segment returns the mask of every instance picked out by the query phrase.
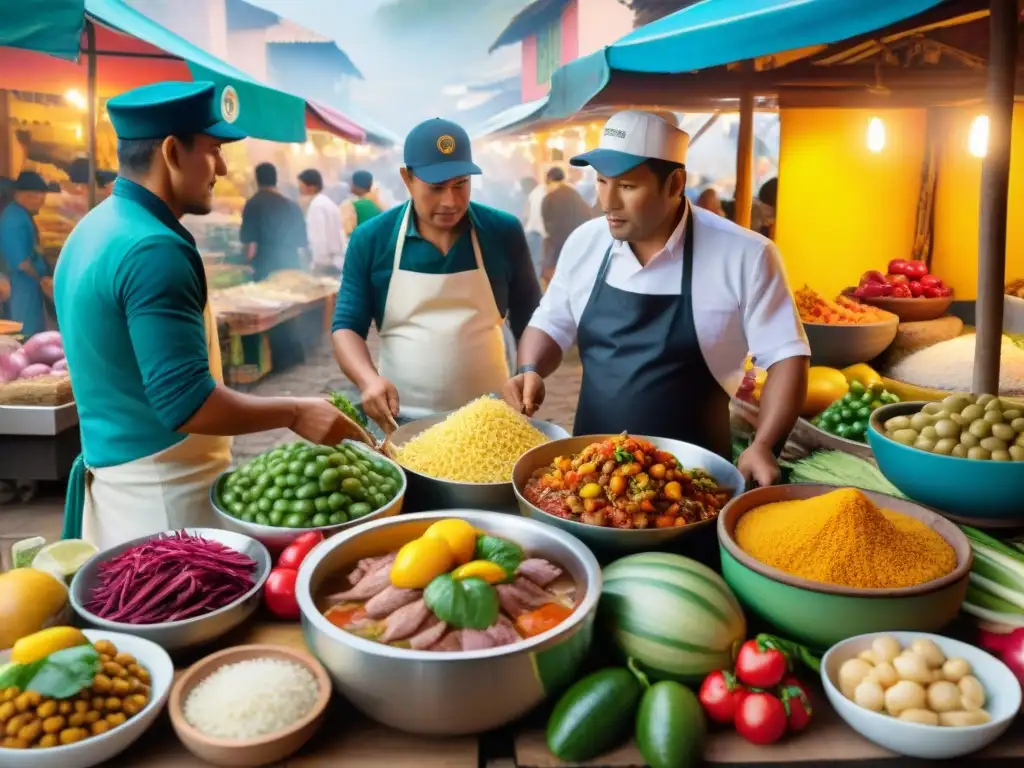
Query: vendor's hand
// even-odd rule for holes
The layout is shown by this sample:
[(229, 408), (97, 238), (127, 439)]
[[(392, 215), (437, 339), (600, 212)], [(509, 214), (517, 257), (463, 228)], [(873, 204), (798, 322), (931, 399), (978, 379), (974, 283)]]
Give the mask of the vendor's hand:
[(367, 416), (377, 423), (386, 434), (390, 434), (395, 428), (394, 421), (399, 413), (399, 394), (394, 385), (386, 378), (378, 375), (375, 379), (368, 382), (361, 392), (362, 404), (363, 409)]
[(529, 372), (518, 374), (507, 381), (504, 390), (505, 400), (518, 412), (532, 417), (544, 402), (546, 392), (543, 378), (535, 372)]
[(748, 485), (753, 480), (759, 487), (767, 487), (775, 484), (781, 479), (781, 472), (776, 458), (771, 448), (754, 442), (741, 454), (737, 462), (737, 466)]
[(365, 433), (360, 426), (350, 419), (329, 401), (321, 398), (302, 398), (297, 400), (296, 416), (291, 426), (292, 430), (303, 438), (313, 443), (331, 446), (337, 445), (345, 439), (353, 439), (361, 442), (365, 442)]
[(42, 277), (40, 280), (40, 286), (45, 295), (52, 300), (53, 298), (53, 279), (50, 277)]

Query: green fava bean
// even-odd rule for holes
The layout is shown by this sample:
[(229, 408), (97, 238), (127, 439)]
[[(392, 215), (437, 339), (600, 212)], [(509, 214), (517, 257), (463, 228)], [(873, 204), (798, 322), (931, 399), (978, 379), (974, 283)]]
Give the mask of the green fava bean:
[(301, 475), (304, 469), (304, 464), (296, 459), (291, 461), (288, 465), (288, 472), (291, 474)]
[(349, 500), (342, 493), (334, 492), (336, 493), (331, 493), (328, 499), (329, 508), (333, 511), (339, 511), (348, 506)]
[(356, 519), (364, 516), (368, 514), (373, 510), (370, 504), (365, 502), (355, 502), (348, 507), (347, 513), (350, 519)]
[(286, 515), (282, 511), (276, 510), (272, 510), (268, 515), (268, 519), (270, 520), (270, 524), (274, 526), (281, 526)]
[(273, 505), (273, 501), (266, 497), (261, 497), (256, 503), (258, 511), (268, 513), (272, 510)]
[(266, 489), (265, 496), (273, 501), (281, 499), (283, 496), (283, 492), (281, 488), (274, 485)]
[(328, 492), (337, 490), (343, 480), (338, 470), (334, 468), (327, 468), (322, 471), (319, 476), (319, 487), (321, 491)]
[(344, 479), (341, 484), (341, 489), (346, 493), (350, 495), (361, 495), (363, 491), (363, 486), (359, 479), (352, 477)]
[(295, 489), (291, 488), (285, 488), (282, 494), (282, 498), (290, 501), (295, 498)]
[(283, 526), (290, 528), (301, 528), (306, 527), (306, 519), (300, 514), (289, 514), (283, 521)]
[(283, 499), (279, 499), (274, 501), (272, 505), (272, 510), (280, 512), (286, 514), (290, 513), (291, 509), (291, 503), (287, 500)]
[(325, 513), (318, 513), (313, 516), (311, 525), (314, 527), (322, 527), (330, 524), (329, 514)]
[(270, 521), (269, 516), (263, 513), (258, 513), (255, 517), (254, 522), (260, 525), (270, 525)]
[(305, 466), (302, 474), (305, 479), (314, 479), (318, 477), (322, 469), (314, 460)]
[(313, 515), (315, 512), (315, 507), (312, 500), (306, 499), (304, 500), (296, 500), (291, 503), (291, 509), (292, 513), (297, 513), (307, 517)]
[(295, 495), (297, 499), (302, 500), (313, 499), (319, 492), (319, 488), (316, 482), (309, 482), (297, 488)]
[(330, 512), (330, 507), (328, 497), (324, 496), (319, 496), (314, 499), (314, 503), (316, 512)]
[(339, 511), (337, 511), (330, 514), (329, 519), (329, 524), (334, 525), (339, 525), (345, 523), (348, 519), (346, 513)]

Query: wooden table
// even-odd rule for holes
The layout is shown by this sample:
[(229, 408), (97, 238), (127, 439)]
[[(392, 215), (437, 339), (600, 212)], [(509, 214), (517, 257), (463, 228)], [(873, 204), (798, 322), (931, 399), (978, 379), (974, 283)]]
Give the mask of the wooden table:
[[(273, 768), (482, 768), (561, 768), (568, 765), (555, 758), (546, 748), (543, 713), (502, 731), (478, 737), (429, 738), (404, 734), (368, 720), (336, 696), (322, 729), (302, 751)], [(891, 753), (862, 738), (843, 723), (818, 691), (814, 699), (814, 720), (806, 733), (768, 747), (755, 747), (730, 730), (717, 730), (711, 735), (705, 757), (710, 766), (796, 766), (800, 768), (853, 765), (875, 768), (898, 768), (930, 764)], [(189, 768), (209, 765), (190, 754), (177, 739), (166, 715), (128, 751), (106, 764), (106, 768), (127, 765), (125, 758), (130, 755), (132, 768)], [(1019, 766), (1024, 764), (1024, 717), (1019, 718), (1004, 737), (984, 751), (957, 762), (975, 768), (986, 766)], [(256, 622), (226, 637), (223, 646), (260, 643), (306, 648), (297, 624)], [(645, 764), (632, 742), (594, 760), (577, 765), (586, 768), (642, 768)]]

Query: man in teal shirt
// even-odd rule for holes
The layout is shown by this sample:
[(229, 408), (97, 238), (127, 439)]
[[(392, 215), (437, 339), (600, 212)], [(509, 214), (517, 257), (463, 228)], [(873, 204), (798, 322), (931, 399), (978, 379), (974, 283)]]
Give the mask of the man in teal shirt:
[(341, 215), (346, 234), (350, 236), (356, 227), (368, 221), (381, 213), (381, 206), (374, 200), (373, 191), (373, 176), (369, 171), (357, 170), (352, 174), (351, 183), (351, 197), (341, 204)]
[[(405, 140), (403, 176), (412, 201), (380, 214), (355, 229), (348, 246), (333, 325), (334, 351), (343, 371), (359, 387), (365, 412), (387, 431), (393, 430), (400, 405), (410, 414), (452, 410), (477, 397), (502, 391), (509, 369), (504, 330), (506, 317), (515, 339), (524, 331), (541, 296), (522, 225), (515, 217), (492, 208), (470, 202), (470, 176), (482, 173), (472, 160), (469, 137), (461, 127), (450, 121), (432, 118), (413, 129)], [(379, 368), (373, 363), (365, 341), (372, 322), (380, 335)]]
[(332, 445), (362, 432), (326, 400), (315, 398), (262, 398), (236, 393), (222, 384), (217, 327), (210, 312), (204, 267), (194, 239), (178, 220), (185, 214), (209, 214), (215, 181), (227, 173), (220, 146), (245, 135), (220, 118), (214, 105), (214, 84), (166, 82), (140, 88), (111, 99), (106, 107), (118, 137), (119, 177), (110, 198), (86, 215), (68, 238), (55, 271), (55, 299), (80, 419), (83, 453), (73, 468), (66, 511), (65, 536), (82, 535), (102, 550), (139, 537), (188, 526), (217, 526), (209, 501), (210, 485), (230, 465), (230, 436), (287, 427), (309, 440)]
[(39, 237), (34, 218), (42, 208), (50, 188), (40, 175), (31, 171), (22, 171), (15, 183), (14, 200), (5, 207), (0, 215), (0, 254), (11, 283), (10, 312), (12, 320), (22, 323), (22, 333), (26, 338), (47, 329), (44, 296), (52, 296), (52, 283), (49, 266), (39, 252)]

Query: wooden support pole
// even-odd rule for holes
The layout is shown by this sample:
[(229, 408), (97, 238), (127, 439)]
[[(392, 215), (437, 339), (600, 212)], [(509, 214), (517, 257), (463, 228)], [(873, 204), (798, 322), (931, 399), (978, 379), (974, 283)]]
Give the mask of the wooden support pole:
[(87, 131), (87, 142), (88, 176), (87, 182), (88, 196), (88, 207), (90, 211), (97, 203), (97, 182), (96, 178), (97, 162), (97, 125), (98, 115), (97, 60), (95, 27), (92, 21), (87, 20), (85, 26), (87, 45), (87, 98), (88, 102), (87, 117), (88, 122)]
[(977, 299), (976, 304), (976, 347), (973, 376), (973, 391), (977, 394), (998, 394), (1002, 334), (1005, 270), (1011, 127), (1013, 114), (1018, 32), (1018, 13), (1017, 0), (991, 0), (989, 29), (990, 47), (988, 66), (987, 112), (989, 124), (988, 146), (982, 169), (980, 197)]
[(754, 96), (752, 92), (744, 92), (740, 98), (738, 137), (736, 171), (736, 182), (734, 199), (735, 205), (735, 222), (742, 227), (749, 228), (751, 222), (753, 157), (753, 140)]

